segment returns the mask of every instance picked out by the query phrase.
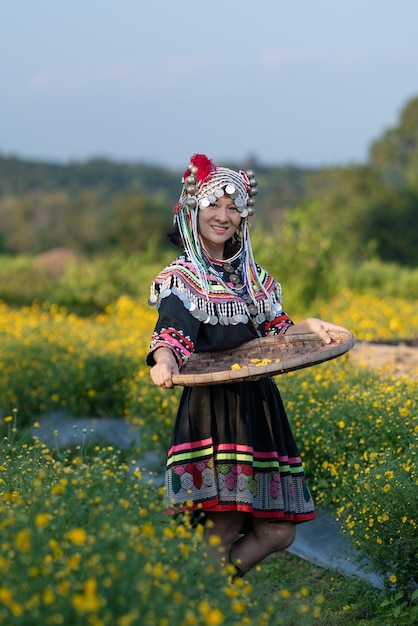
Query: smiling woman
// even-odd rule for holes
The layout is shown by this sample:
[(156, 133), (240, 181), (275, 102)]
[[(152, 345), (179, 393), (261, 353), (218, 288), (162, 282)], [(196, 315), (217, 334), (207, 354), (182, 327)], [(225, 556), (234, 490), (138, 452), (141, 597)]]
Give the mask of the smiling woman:
[(232, 198), (225, 194), (204, 210), (199, 212), (199, 223), (200, 239), (205, 250), (215, 258), (222, 260), (224, 256), (225, 243), (234, 236), (241, 222), (241, 216)]
[[(295, 538), (295, 525), (315, 518), (314, 505), (305, 478), (300, 455), (291, 431), (279, 392), (271, 376), (262, 379), (184, 387), (168, 455), (166, 473), (166, 511), (177, 514), (188, 511), (206, 521), (206, 536), (209, 555), (234, 565), (237, 576), (241, 576), (270, 554), (287, 548)], [(254, 211), (257, 182), (252, 171), (236, 171), (216, 165), (204, 155), (194, 154), (184, 176), (180, 198), (174, 209), (175, 242), (183, 248), (183, 254), (161, 272), (151, 285), (150, 302), (158, 308), (159, 314), (147, 358), (153, 382), (164, 389), (172, 389), (175, 377), (192, 354), (235, 348), (260, 337), (313, 333), (325, 344), (331, 344), (331, 332), (345, 329), (312, 317), (295, 325), (282, 309), (280, 284), (255, 262), (250, 241), (248, 219)]]

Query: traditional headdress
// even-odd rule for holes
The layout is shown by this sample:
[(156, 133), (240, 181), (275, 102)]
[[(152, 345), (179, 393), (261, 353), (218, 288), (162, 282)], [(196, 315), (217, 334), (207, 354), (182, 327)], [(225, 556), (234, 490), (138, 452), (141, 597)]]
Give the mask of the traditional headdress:
[(241, 170), (237, 171), (215, 165), (206, 155), (196, 154), (191, 157), (189, 166), (182, 178), (183, 186), (179, 201), (175, 208), (175, 213), (185, 204), (189, 210), (197, 208), (203, 210), (225, 194), (225, 193), (235, 200), (235, 205), (243, 218), (253, 214), (255, 202), (253, 198), (257, 193), (257, 182), (253, 171), (249, 170), (245, 172)]
[(178, 228), (186, 251), (198, 270), (203, 282), (207, 274), (198, 229), (198, 210), (204, 210), (218, 199), (226, 194), (232, 198), (237, 209), (241, 216), (241, 248), (239, 252), (243, 254), (243, 279), (251, 296), (255, 299), (254, 290), (263, 289), (262, 285), (258, 284), (256, 267), (251, 248), (248, 227), (248, 217), (254, 214), (255, 197), (258, 192), (255, 175), (252, 170), (244, 171), (240, 170), (236, 171), (225, 167), (218, 166), (204, 154), (194, 154), (182, 178), (183, 185), (179, 200), (174, 208), (174, 222)]

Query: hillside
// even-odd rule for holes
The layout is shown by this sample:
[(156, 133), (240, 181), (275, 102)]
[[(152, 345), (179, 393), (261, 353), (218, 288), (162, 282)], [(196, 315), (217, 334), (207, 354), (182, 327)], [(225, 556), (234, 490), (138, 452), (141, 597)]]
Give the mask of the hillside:
[[(21, 196), (35, 192), (50, 192), (60, 190), (74, 196), (85, 190), (98, 190), (103, 194), (110, 196), (142, 192), (151, 195), (162, 195), (167, 199), (170, 205), (175, 203), (179, 195), (181, 177), (183, 172), (141, 162), (135, 163), (126, 163), (97, 158), (82, 162), (72, 162), (65, 164), (34, 161), (0, 155), (0, 198), (10, 195)], [(237, 169), (251, 167), (256, 170), (256, 174), (261, 184), (264, 205), (266, 209), (294, 205), (306, 194), (306, 179), (314, 170), (289, 165), (281, 166), (263, 166), (255, 162), (245, 164), (223, 164)]]

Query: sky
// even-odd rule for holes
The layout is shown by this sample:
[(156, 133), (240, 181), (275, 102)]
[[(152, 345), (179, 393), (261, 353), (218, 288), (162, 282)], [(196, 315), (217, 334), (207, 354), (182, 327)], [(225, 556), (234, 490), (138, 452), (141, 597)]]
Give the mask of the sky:
[(418, 2), (414, 0), (258, 0), (213, 0), (204, 2), (177, 0), (3, 0), (0, 4), (0, 155), (61, 163), (104, 157), (120, 162), (141, 162), (183, 169), (194, 152), (203, 152), (218, 163), (243, 161), (251, 157), (264, 164), (322, 167), (366, 162), (372, 142), (398, 123), (403, 106), (418, 93)]

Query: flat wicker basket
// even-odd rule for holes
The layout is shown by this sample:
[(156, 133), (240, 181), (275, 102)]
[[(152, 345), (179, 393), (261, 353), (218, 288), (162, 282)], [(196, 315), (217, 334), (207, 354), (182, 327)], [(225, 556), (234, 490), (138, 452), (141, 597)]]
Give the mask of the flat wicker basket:
[(332, 343), (326, 344), (315, 334), (311, 333), (290, 335), (262, 337), (250, 341), (234, 349), (222, 351), (194, 353), (182, 368), (180, 373), (172, 378), (175, 385), (192, 386), (239, 382), (246, 380), (255, 380), (311, 366), (338, 357), (351, 349), (355, 341), (352, 333), (340, 331), (333, 331), (329, 333), (332, 339)]

